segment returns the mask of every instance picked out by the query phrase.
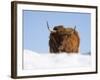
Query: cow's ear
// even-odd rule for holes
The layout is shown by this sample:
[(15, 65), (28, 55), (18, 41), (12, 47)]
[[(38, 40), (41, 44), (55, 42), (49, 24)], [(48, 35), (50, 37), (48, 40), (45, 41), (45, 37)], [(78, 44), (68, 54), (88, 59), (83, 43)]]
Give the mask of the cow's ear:
[(57, 26), (56, 26), (52, 29), (54, 30), (58, 30)]

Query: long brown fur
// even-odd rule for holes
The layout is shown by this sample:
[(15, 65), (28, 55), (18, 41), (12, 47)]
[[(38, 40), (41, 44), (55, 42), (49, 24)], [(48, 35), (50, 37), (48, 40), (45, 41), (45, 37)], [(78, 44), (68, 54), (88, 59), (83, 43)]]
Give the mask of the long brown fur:
[(59, 53), (63, 52), (70, 53), (78, 53), (79, 52), (80, 38), (78, 32), (72, 28), (65, 28), (61, 25), (59, 26), (54, 27), (53, 31), (54, 30), (57, 32), (51, 32), (50, 35), (49, 44), (51, 54), (52, 53)]

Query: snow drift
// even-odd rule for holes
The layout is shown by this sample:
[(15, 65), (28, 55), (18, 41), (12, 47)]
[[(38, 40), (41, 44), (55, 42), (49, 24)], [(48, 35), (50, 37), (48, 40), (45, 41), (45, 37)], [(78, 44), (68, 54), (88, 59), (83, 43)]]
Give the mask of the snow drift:
[(89, 55), (73, 54), (68, 54), (64, 53), (60, 54), (52, 54), (48, 53), (44, 54), (41, 53), (41, 54), (28, 50), (24, 50), (24, 63), (23, 61), (24, 65), (24, 69), (46, 69), (57, 68), (55, 69), (59, 68), (63, 68), (74, 67), (86, 67), (91, 65), (91, 56)]

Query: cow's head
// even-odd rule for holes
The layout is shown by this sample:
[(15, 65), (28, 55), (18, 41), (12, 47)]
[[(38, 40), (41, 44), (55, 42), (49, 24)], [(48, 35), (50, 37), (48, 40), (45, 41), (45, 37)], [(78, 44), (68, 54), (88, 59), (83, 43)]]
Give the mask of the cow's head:
[[(50, 52), (58, 53), (61, 52), (75, 52), (75, 49), (72, 49), (78, 47), (77, 45), (79, 45), (79, 42), (77, 42), (78, 38), (77, 40), (77, 36), (79, 38), (75, 29), (76, 29), (76, 25), (74, 28), (64, 28), (64, 26), (63, 25), (59, 25), (54, 27), (53, 30), (49, 29), (49, 26), (47, 22), (47, 26), (50, 32), (50, 41), (49, 39)], [(75, 42), (76, 41), (76, 43), (71, 42), (74, 41)]]

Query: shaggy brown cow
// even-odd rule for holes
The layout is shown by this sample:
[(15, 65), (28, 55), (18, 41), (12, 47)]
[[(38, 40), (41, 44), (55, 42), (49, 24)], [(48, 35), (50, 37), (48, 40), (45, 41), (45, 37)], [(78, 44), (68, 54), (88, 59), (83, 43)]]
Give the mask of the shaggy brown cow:
[(49, 26), (47, 21), (47, 26), (50, 32), (50, 36), (49, 39), (50, 37), (49, 41), (50, 53), (58, 53), (62, 52), (71, 53), (78, 53), (79, 51), (80, 40), (78, 32), (75, 30), (76, 26), (73, 30), (73, 28), (64, 28), (64, 26), (63, 25), (55, 26), (52, 31), (51, 29), (50, 31)]

